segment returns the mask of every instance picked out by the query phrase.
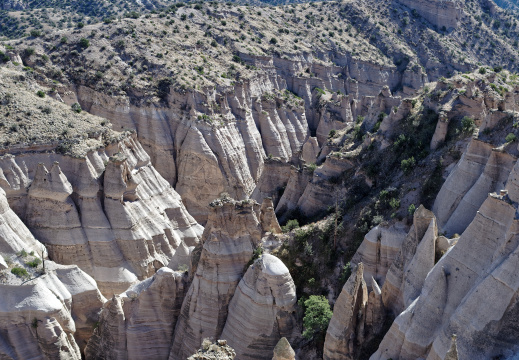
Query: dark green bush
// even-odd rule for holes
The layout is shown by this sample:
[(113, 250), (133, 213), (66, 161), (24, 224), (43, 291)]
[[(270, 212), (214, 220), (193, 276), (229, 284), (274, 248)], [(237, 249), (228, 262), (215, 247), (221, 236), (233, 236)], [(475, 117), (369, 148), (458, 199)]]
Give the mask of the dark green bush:
[(29, 275), (26, 269), (19, 267), (15, 267), (11, 269), (11, 273), (19, 277), (29, 277)]

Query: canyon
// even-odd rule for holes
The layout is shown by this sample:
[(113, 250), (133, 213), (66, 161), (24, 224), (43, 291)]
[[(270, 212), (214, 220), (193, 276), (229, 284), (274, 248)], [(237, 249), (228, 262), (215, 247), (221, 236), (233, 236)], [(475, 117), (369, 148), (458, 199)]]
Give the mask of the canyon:
[[(516, 342), (519, 284), (517, 275), (518, 125), (516, 106), (519, 102), (518, 54), (509, 43), (516, 35), (515, 16), (493, 4), (493, 19), (512, 22), (506, 34), (481, 20), (487, 1), (398, 1), (393, 3), (348, 1), (254, 7), (230, 3), (184, 3), (156, 9), (147, 15), (116, 19), (0, 43), (0, 229), (0, 359), (360, 359), (513, 359), (519, 352)], [(310, 312), (330, 317), (311, 330)], [(497, 43), (496, 51), (477, 50), (478, 42)], [(462, 60), (457, 50), (469, 47)], [(482, 23), (476, 39), (471, 30)], [(318, 298), (324, 308), (313, 308)]]

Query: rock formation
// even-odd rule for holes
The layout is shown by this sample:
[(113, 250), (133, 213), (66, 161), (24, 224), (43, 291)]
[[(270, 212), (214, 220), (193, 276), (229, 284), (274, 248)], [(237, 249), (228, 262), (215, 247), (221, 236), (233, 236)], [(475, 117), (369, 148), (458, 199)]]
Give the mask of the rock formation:
[(187, 275), (172, 270), (165, 267), (158, 270), (154, 276), (134, 285), (124, 293), (113, 298), (104, 305), (100, 318), (99, 324), (88, 344), (85, 353), (87, 359), (146, 359), (151, 357), (155, 359), (168, 359), (174, 330), (180, 311), (184, 295), (187, 290)]
[(515, 157), (507, 153), (494, 150), (492, 145), (477, 139), (473, 139), (459, 162), (449, 176), (442, 187), (436, 199), (433, 210), (437, 215), (439, 228), (450, 235), (456, 233), (461, 234), (472, 220), (488, 193), (498, 191), (504, 188), (510, 172), (516, 161)]
[(398, 0), (401, 3), (416, 11), (427, 20), (439, 28), (444, 27), (448, 29), (451, 28), (457, 28), (461, 18), (463, 5), (461, 1), (454, 0), (440, 1), (442, 0), (426, 1), (420, 1)]
[(4, 275), (0, 284), (0, 358), (12, 359), (42, 358), (51, 359), (81, 359), (81, 351), (85, 346), (99, 317), (99, 310), (106, 300), (100, 293), (94, 280), (75, 265), (59, 265), (43, 258), (44, 265), (40, 256), (45, 247), (34, 238), (27, 228), (9, 207), (3, 190), (0, 190), (0, 258), (9, 260), (3, 262), (6, 269), (25, 271), (26, 276), (21, 272), (11, 272)]
[(351, 275), (342, 290), (335, 304), (333, 315), (327, 330), (324, 351), (323, 359), (327, 360), (336, 359), (357, 359), (363, 344), (369, 341), (380, 332), (385, 319), (385, 310), (382, 302), (381, 291), (376, 281), (372, 278), (372, 290), (368, 297), (368, 291), (363, 272), (364, 268), (363, 264), (359, 263), (355, 273)]
[(282, 337), (278, 342), (275, 347), (274, 350), (274, 354), (272, 360), (294, 360), (296, 359), (295, 355), (295, 351), (292, 348), (288, 340), (284, 337)]
[(356, 265), (362, 262), (364, 279), (369, 288), (371, 285), (372, 276), (381, 287), (384, 284), (386, 275), (390, 267), (400, 250), (406, 235), (405, 229), (400, 223), (389, 227), (382, 225), (377, 226), (365, 235), (364, 240), (357, 250), (351, 261), (351, 265)]
[(254, 248), (261, 242), (262, 229), (259, 217), (260, 206), (255, 201), (244, 201), (238, 202), (228, 198), (221, 198), (212, 203), (211, 210), (204, 232), (200, 246), (202, 247), (199, 259), (194, 265), (194, 278), (183, 302), (180, 316), (176, 326), (173, 345), (170, 354), (170, 360), (184, 359), (193, 354), (205, 338), (220, 338), (228, 315), (229, 304), (252, 256)]
[(201, 348), (193, 355), (188, 358), (188, 360), (230, 360), (234, 359), (236, 355), (233, 349), (229, 346), (225, 340), (218, 340), (213, 344), (210, 340), (206, 339), (202, 344)]
[(410, 305), (419, 295), (427, 274), (433, 267), (435, 263), (435, 248), (438, 235), (435, 217), (433, 213), (421, 206), (415, 211), (413, 225), (403, 242), (400, 251), (394, 259), (386, 275), (386, 279), (382, 288), (382, 296), (385, 306), (396, 314), (398, 314)]
[(229, 305), (229, 313), (221, 337), (227, 340), (230, 346), (234, 348), (239, 359), (271, 359), (273, 349), (282, 337), (293, 338), (297, 328), (295, 314), (296, 297), (294, 284), (288, 270), (281, 260), (269, 254), (263, 255), (251, 265), (241, 280)]
[(92, 152), (82, 159), (47, 153), (24, 154), (16, 157), (6, 156), (0, 160), (3, 181), (0, 185), (6, 190), (11, 205), (37, 237), (47, 245), (50, 258), (63, 264), (75, 264), (95, 278), (104, 295), (108, 296), (122, 292), (137, 281), (153, 275), (156, 269), (169, 264), (175, 257), (176, 249), (182, 248), (179, 257), (186, 256), (184, 248), (196, 245), (203, 230), (187, 212), (178, 195), (150, 164), (150, 159), (136, 140), (130, 137), (103, 150)]
[[(473, 220), (454, 246), (446, 253), (427, 275), (417, 298), (398, 316), (376, 352), (370, 359), (384, 359), (391, 358), (412, 359), (420, 357), (443, 359), (452, 347), (452, 334), (457, 334), (456, 346), (459, 359), (481, 359), (490, 358), (494, 356), (512, 354), (517, 349), (512, 338), (517, 336), (517, 331), (511, 320), (517, 310), (516, 299), (519, 288), (514, 273), (510, 269), (517, 265), (517, 221), (515, 217), (517, 206), (507, 195), (499, 195), (493, 194), (486, 199)], [(390, 281), (388, 273), (386, 284)]]

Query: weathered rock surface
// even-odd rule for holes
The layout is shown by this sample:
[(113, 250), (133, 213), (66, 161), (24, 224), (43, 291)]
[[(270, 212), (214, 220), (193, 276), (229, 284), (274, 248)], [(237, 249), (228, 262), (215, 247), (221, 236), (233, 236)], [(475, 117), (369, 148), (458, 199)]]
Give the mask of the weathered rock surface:
[[(452, 346), (452, 334), (457, 335), (456, 341), (457, 355), (459, 359), (487, 359), (499, 355), (510, 356), (518, 350), (516, 342), (511, 339), (517, 337), (517, 328), (513, 319), (517, 311), (517, 298), (519, 284), (514, 270), (517, 266), (517, 233), (518, 225), (515, 216), (518, 205), (510, 200), (507, 195), (501, 196), (493, 194), (486, 199), (473, 220), (454, 246), (445, 254), (426, 276), (419, 296), (398, 316), (376, 352), (370, 359), (385, 359), (389, 358), (412, 359), (418, 358), (445, 359)], [(386, 284), (390, 281), (388, 273)]]
[(124, 293), (115, 297), (104, 305), (98, 325), (86, 348), (85, 353), (87, 359), (150, 359), (167, 359), (169, 355), (175, 327), (180, 311), (184, 295), (187, 290), (187, 275), (165, 267), (158, 270), (154, 276), (134, 285)]
[(364, 279), (369, 288), (371, 285), (372, 276), (381, 287), (384, 284), (386, 275), (390, 267), (400, 250), (406, 235), (405, 227), (400, 224), (396, 224), (390, 227), (382, 225), (377, 226), (367, 233), (363, 241), (352, 258), (351, 264), (356, 265), (363, 262), (363, 269)]
[(278, 342), (275, 347), (274, 350), (274, 354), (272, 360), (296, 360), (295, 353), (288, 340), (284, 337), (282, 337)]
[(23, 281), (11, 273), (2, 274), (2, 281), (0, 285), (0, 358), (12, 359), (44, 358), (49, 359), (81, 359), (81, 351), (92, 334), (93, 328), (99, 317), (100, 308), (106, 300), (100, 293), (94, 280), (75, 265), (60, 265), (45, 259), (45, 271), (37, 264), (38, 270), (26, 265), (27, 260), (23, 260), (24, 255), (16, 256), (24, 252), (34, 254), (24, 256), (40, 260), (39, 255), (44, 248), (32, 235), (27, 228), (9, 207), (3, 190), (0, 190), (0, 258), (10, 259), (9, 263), (5, 262), (6, 273), (11, 268), (28, 269), (28, 281)]
[(188, 360), (233, 360), (236, 356), (234, 349), (227, 345), (226, 340), (218, 340), (213, 344), (210, 340), (206, 339), (202, 344), (202, 347), (193, 355), (188, 358)]
[(373, 289), (369, 295), (363, 273), (364, 267), (362, 263), (359, 263), (354, 274), (352, 274), (344, 286), (335, 304), (333, 315), (327, 330), (323, 353), (323, 359), (327, 360), (336, 359), (357, 359), (363, 344), (369, 341), (380, 332), (385, 316), (385, 311), (379, 286), (373, 278), (371, 280)]
[(37, 237), (47, 245), (50, 258), (62, 264), (75, 264), (95, 278), (102, 292), (108, 296), (122, 292), (138, 280), (151, 276), (157, 269), (170, 263), (179, 247), (184, 248), (178, 256), (185, 257), (185, 247), (196, 245), (203, 229), (187, 212), (179, 196), (151, 165), (149, 157), (135, 139), (130, 137), (105, 149), (89, 153), (84, 160), (52, 153), (38, 153), (4, 156), (0, 161), (2, 173), (0, 186), (6, 191), (10, 204)]
[(251, 265), (240, 282), (229, 305), (229, 313), (222, 333), (220, 337), (227, 340), (230, 346), (234, 348), (239, 359), (271, 359), (274, 348), (282, 337), (293, 338), (297, 329), (295, 314), (296, 296), (294, 283), (288, 270), (281, 260), (269, 254), (263, 255)]
[(442, 187), (435, 201), (433, 211), (438, 217), (438, 227), (449, 235), (456, 233), (461, 234), (472, 220), (480, 206), (485, 200), (488, 193), (498, 191), (504, 188), (510, 173), (516, 161), (515, 157), (507, 153), (494, 150), (492, 145), (479, 140), (473, 139), (459, 162), (449, 176)]
[(386, 275), (386, 279), (382, 288), (382, 296), (385, 307), (390, 310), (395, 314), (398, 314), (406, 308), (419, 296), (422, 286), (429, 271), (433, 268), (435, 261), (435, 246), (438, 235), (435, 217), (433, 213), (420, 206), (415, 212), (413, 219), (413, 225), (403, 242), (399, 252), (393, 261)]
[(453, 0), (442, 1), (440, 0), (429, 1), (421, 0), (419, 1), (397, 0), (401, 3), (417, 11), (422, 16), (434, 25), (440, 28), (445, 26), (447, 29), (452, 28), (457, 28), (462, 15), (463, 4), (461, 1)]
[(169, 359), (178, 360), (186, 358), (195, 352), (205, 338), (220, 338), (228, 315), (229, 304), (245, 271), (245, 266), (251, 258), (254, 250), (261, 240), (262, 229), (259, 217), (260, 206), (254, 201), (237, 202), (231, 199), (225, 198), (213, 202), (200, 246), (202, 247), (199, 260), (195, 262), (193, 280), (184, 300), (180, 316), (176, 326), (173, 344)]

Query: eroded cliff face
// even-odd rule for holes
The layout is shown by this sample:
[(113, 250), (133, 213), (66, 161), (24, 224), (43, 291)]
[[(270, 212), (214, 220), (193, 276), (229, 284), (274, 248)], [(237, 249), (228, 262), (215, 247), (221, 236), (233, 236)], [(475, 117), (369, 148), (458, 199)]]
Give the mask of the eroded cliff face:
[(180, 245), (193, 247), (198, 243), (202, 228), (188, 213), (182, 203), (180, 197), (152, 166), (148, 156), (134, 137), (129, 137), (102, 150), (90, 152), (85, 158), (75, 158), (54, 153), (36, 153), (4, 156), (0, 161), (2, 172), (2, 186), (6, 191), (9, 202), (36, 237), (46, 244), (51, 259), (64, 264), (76, 264), (96, 280), (102, 292), (107, 296), (123, 292), (133, 283), (151, 276), (159, 268), (167, 265), (175, 256), (176, 250)]
[(259, 205), (254, 202), (237, 202), (226, 198), (215, 203), (211, 210), (208, 222), (205, 228), (200, 246), (202, 247), (199, 259), (195, 264), (194, 277), (184, 300), (180, 316), (175, 331), (173, 344), (170, 355), (171, 360), (183, 359), (194, 353), (205, 338), (219, 338), (223, 330), (228, 313), (229, 304), (246, 269), (246, 265), (251, 258), (254, 250), (261, 240), (262, 232), (259, 216)]
[(264, 254), (250, 266), (240, 282), (229, 305), (229, 313), (221, 337), (228, 340), (229, 345), (235, 349), (238, 359), (272, 359), (272, 354), (277, 343), (282, 337), (292, 339), (297, 333), (298, 328), (295, 314), (296, 296), (294, 283), (287, 268), (280, 259), (268, 254)]
[(500, 355), (508, 356), (518, 350), (511, 338), (517, 335), (510, 317), (516, 310), (515, 299), (517, 295), (516, 276), (509, 271), (510, 266), (515, 267), (517, 247), (515, 241), (516, 225), (515, 214), (517, 206), (508, 195), (501, 196), (493, 194), (489, 196), (482, 205), (474, 219), (456, 243), (438, 262), (427, 275), (417, 298), (398, 316), (372, 359), (386, 359), (392, 357), (407, 359), (426, 357), (433, 359), (444, 359), (451, 346), (451, 338), (454, 333), (457, 337), (457, 352), (460, 359), (482, 359)]
[(173, 333), (180, 311), (182, 303), (188, 284), (188, 278), (187, 273), (177, 272), (165, 267), (160, 269), (152, 277), (134, 285), (124, 293), (114, 297), (104, 304), (98, 325), (86, 348), (85, 353), (87, 359), (150, 359), (167, 359), (169, 355)]
[[(99, 318), (99, 309), (106, 300), (101, 294), (94, 279), (74, 265), (59, 265), (47, 259), (43, 245), (35, 239), (27, 228), (9, 207), (4, 191), (0, 190), (0, 255), (7, 270), (17, 269), (19, 273), (11, 272), (3, 274), (0, 287), (0, 357), (10, 359), (44, 358), (49, 359), (81, 359), (81, 353), (92, 333), (95, 325)], [(42, 265), (41, 254), (45, 255)]]

